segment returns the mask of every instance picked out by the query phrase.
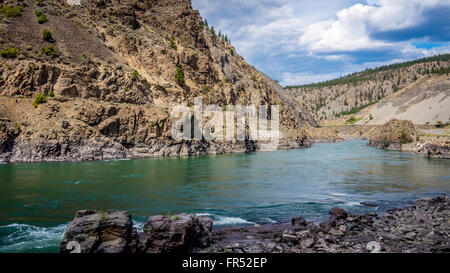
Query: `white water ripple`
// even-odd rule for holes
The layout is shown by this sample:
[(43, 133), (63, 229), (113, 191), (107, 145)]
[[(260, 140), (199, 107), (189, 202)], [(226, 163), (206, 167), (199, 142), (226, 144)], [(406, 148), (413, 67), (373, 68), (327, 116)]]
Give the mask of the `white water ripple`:
[(0, 227), (0, 234), (3, 234), (7, 235), (0, 238), (0, 252), (20, 252), (34, 250), (38, 251), (40, 249), (58, 246), (64, 235), (67, 225), (68, 224), (63, 224), (53, 227), (39, 227), (31, 225), (14, 223)]
[(213, 220), (213, 225), (219, 226), (232, 225), (237, 225), (241, 224), (248, 225), (255, 225), (256, 223), (237, 217), (231, 217), (223, 216), (207, 213), (198, 213), (195, 215), (200, 216), (207, 216), (212, 218)]

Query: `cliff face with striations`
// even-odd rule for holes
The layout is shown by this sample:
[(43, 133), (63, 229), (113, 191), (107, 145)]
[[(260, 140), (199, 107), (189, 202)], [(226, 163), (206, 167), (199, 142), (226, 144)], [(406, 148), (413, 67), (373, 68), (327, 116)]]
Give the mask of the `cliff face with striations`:
[[(310, 138), (317, 134), (335, 137), (333, 133), (324, 129), (314, 129), (315, 120), (307, 111), (297, 108), (293, 111), (276, 90), (280, 88), (276, 83), (247, 64), (231, 45), (221, 39), (202, 24), (202, 19), (187, 0), (146, 1), (142, 0), (105, 0), (81, 1), (81, 6), (71, 6), (64, 0), (35, 1), (24, 0), (20, 1), (3, 1), (3, 10), (13, 10), (18, 12), (2, 12), (3, 19), (1, 23), (2, 55), (0, 73), (0, 162), (22, 161), (92, 160), (114, 158), (136, 158), (140, 157), (253, 151), (258, 147), (253, 141), (239, 141), (223, 143), (204, 141), (175, 141), (171, 136), (171, 130), (174, 119), (170, 114), (173, 107), (181, 102), (192, 106), (194, 97), (202, 97), (203, 104), (230, 105), (280, 105), (280, 130), (282, 134), (282, 147), (307, 147), (311, 144)], [(33, 107), (33, 101), (39, 93), (47, 97)]]

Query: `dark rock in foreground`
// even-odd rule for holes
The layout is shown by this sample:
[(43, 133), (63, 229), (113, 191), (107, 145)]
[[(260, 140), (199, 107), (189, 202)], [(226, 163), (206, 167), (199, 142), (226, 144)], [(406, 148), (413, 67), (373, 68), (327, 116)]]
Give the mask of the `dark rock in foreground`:
[(182, 253), (191, 252), (194, 247), (198, 247), (202, 248), (209, 247), (212, 241), (211, 231), (213, 222), (211, 218), (202, 216), (198, 217), (193, 215), (184, 214), (180, 214), (172, 217), (166, 216), (152, 216), (148, 218), (148, 222), (144, 226), (144, 232), (138, 234), (138, 246), (135, 252), (142, 253)]
[[(131, 213), (109, 210), (104, 212), (81, 210), (76, 213), (74, 221), (70, 222), (60, 246), (61, 253), (68, 253), (72, 251), (84, 253), (120, 253), (129, 252), (129, 247), (132, 240), (131, 236), (133, 231)], [(81, 249), (77, 251), (75, 246), (71, 243), (78, 242)]]
[(334, 207), (329, 211), (330, 216), (331, 214), (332, 219), (336, 219), (337, 220), (342, 219), (346, 219), (348, 214), (345, 210), (340, 208)]
[[(400, 209), (392, 209), (382, 216), (370, 215), (355, 215), (349, 214), (343, 219), (344, 210), (332, 209), (330, 220), (317, 225), (310, 222), (299, 225), (279, 224), (257, 227), (235, 228), (216, 231), (213, 235), (214, 247), (201, 252), (261, 253), (271, 252), (284, 253), (302, 253), (321, 252), (325, 253), (378, 252), (387, 252), (391, 253), (404, 252), (450, 252), (450, 210), (448, 197), (439, 197), (432, 199), (420, 199), (411, 207)], [(299, 223), (296, 216), (291, 223)]]
[(349, 252), (450, 252), (450, 201), (448, 197), (437, 197), (417, 200), (413, 206), (401, 209), (397, 208), (390, 210), (383, 216), (377, 216), (373, 214), (359, 215), (348, 214), (345, 210), (338, 208), (330, 209), (330, 219), (318, 225), (307, 221), (302, 217), (294, 217), (291, 223), (263, 225), (265, 226), (239, 227), (221, 229), (211, 232), (212, 222), (210, 218), (184, 214), (173, 216), (151, 216), (144, 228), (144, 232), (138, 233), (131, 226), (131, 215), (125, 212), (111, 211), (104, 212), (92, 211), (79, 211), (74, 220), (69, 225), (61, 245), (61, 252), (70, 252), (67, 248), (68, 242), (73, 239), (80, 244), (82, 253), (100, 253), (104, 252), (127, 253), (157, 253), (161, 252), (180, 253), (196, 252), (231, 253), (270, 253)]
[(112, 210), (104, 211), (90, 211), (82, 210), (77, 212), (74, 220), (70, 222), (60, 246), (60, 251), (63, 253), (75, 252), (88, 253), (181, 253), (192, 252), (193, 248), (202, 248), (209, 247), (212, 241), (212, 236), (211, 232), (213, 220), (207, 217), (182, 214), (171, 216), (152, 216), (148, 218), (148, 222), (144, 226), (144, 232), (138, 233), (136, 229), (132, 227), (132, 222), (131, 213)]

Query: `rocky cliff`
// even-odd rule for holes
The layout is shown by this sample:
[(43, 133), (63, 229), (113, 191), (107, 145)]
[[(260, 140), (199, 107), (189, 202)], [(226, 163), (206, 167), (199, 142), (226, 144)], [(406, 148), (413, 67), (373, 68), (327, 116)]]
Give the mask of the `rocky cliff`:
[(280, 105), (280, 129), (282, 136), (281, 147), (308, 147), (313, 137), (318, 135), (335, 138), (335, 134), (325, 129), (314, 129), (315, 119), (304, 109), (292, 109), (279, 94), (279, 86), (245, 62), (232, 45), (220, 38), (205, 25), (188, 0), (104, 0), (82, 1), (80, 6), (68, 5), (65, 0), (34, 1), (30, 0), (17, 1), (5, 0), (2, 5), (1, 37), (0, 94), (0, 162), (25, 161), (93, 160), (102, 159), (254, 151), (259, 146), (253, 141), (238, 141), (223, 143), (207, 141), (175, 141), (170, 134), (174, 119), (170, 114), (174, 106), (181, 103), (191, 106), (195, 97), (202, 97), (204, 105), (215, 104), (223, 108), (227, 105)]

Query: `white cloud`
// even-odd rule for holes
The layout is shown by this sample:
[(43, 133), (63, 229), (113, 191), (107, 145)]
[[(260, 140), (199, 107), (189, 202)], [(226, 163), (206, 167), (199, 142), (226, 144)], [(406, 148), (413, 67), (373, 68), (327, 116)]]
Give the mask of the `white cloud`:
[[(447, 40), (440, 40), (444, 46), (432, 49), (419, 49), (411, 45), (415, 41), (423, 42), (434, 41), (428, 37), (426, 28), (417, 38), (404, 39), (391, 32), (415, 27), (432, 17), (425, 12), (440, 5), (450, 5), (450, 0), (339, 0), (334, 1), (324, 0), (226, 0), (193, 0), (193, 8), (198, 8), (203, 18), (207, 18), (210, 25), (228, 35), (236, 49), (248, 62), (285, 85), (313, 82), (330, 79), (378, 65), (428, 56), (434, 53), (450, 52)], [(430, 35), (436, 35), (438, 30), (430, 29)], [(387, 33), (392, 36), (382, 36)]]
[(368, 1), (369, 5), (364, 5), (359, 3), (344, 9), (336, 13), (336, 18), (332, 20), (326, 20), (315, 23), (309, 26), (299, 39), (299, 46), (304, 47), (311, 52), (326, 52), (341, 51), (345, 52), (368, 49), (377, 49), (385, 47), (391, 47), (395, 44), (387, 42), (372, 39), (370, 35), (372, 31), (381, 31), (394, 30), (413, 26), (422, 20), (422, 13), (425, 8), (440, 4), (450, 4), (449, 0), (379, 0), (377, 1)]
[(373, 12), (376, 8), (371, 6), (366, 6), (359, 4), (357, 4), (347, 9), (345, 9), (337, 13), (337, 20), (333, 21), (332, 20), (319, 22), (309, 26), (303, 35), (301, 35), (299, 40), (300, 46), (304, 46), (309, 50), (315, 52), (348, 51), (352, 51), (367, 48), (373, 48), (389, 45), (382, 42), (375, 42), (371, 40), (368, 33), (367, 33), (365, 21), (369, 14)]

